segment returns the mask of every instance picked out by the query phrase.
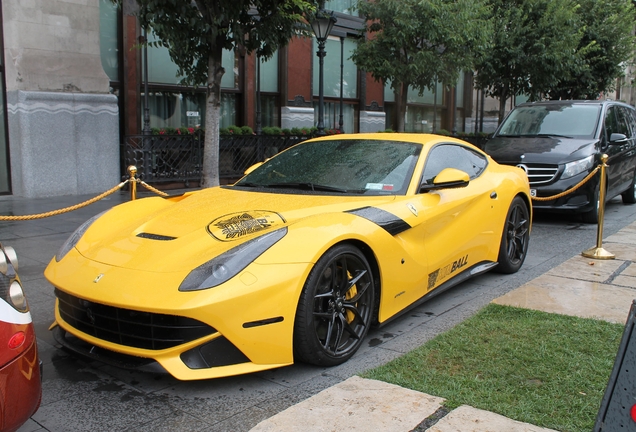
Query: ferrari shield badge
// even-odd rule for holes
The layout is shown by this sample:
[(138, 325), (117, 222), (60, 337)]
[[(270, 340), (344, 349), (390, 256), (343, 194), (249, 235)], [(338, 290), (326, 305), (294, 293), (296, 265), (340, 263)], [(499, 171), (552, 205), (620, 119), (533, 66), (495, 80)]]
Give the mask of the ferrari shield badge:
[(275, 212), (258, 210), (249, 211), (234, 213), (222, 216), (212, 221), (208, 226), (208, 232), (216, 239), (222, 241), (233, 241), (252, 234), (275, 227), (285, 223), (285, 219), (279, 214)]

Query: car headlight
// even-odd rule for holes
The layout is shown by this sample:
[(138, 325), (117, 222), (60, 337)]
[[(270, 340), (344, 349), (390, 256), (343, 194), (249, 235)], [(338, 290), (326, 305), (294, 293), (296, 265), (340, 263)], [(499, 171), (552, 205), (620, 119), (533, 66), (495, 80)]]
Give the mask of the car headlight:
[(571, 162), (565, 164), (565, 168), (563, 173), (561, 177), (563, 179), (572, 177), (582, 172), (589, 171), (592, 167), (594, 163), (594, 155), (591, 155), (583, 159)]
[(267, 250), (285, 236), (288, 228), (284, 227), (250, 240), (238, 246), (233, 248), (203, 264), (190, 272), (180, 285), (179, 291), (196, 291), (215, 287), (225, 282), (233, 277), (240, 272)]
[(60, 248), (55, 256), (56, 263), (57, 262), (61, 261), (64, 257), (78, 242), (83, 235), (94, 222), (106, 212), (105, 211), (94, 216), (85, 222), (73, 232), (73, 233), (65, 242)]

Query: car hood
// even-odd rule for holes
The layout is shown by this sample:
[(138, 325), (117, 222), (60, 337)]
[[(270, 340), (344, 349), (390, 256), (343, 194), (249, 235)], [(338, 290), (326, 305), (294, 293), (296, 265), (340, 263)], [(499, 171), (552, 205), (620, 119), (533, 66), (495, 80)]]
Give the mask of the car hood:
[(229, 188), (218, 187), (203, 190), (186, 196), (166, 199), (160, 198), (149, 198), (133, 201), (113, 208), (94, 222), (75, 246), (79, 253), (88, 259), (113, 266), (155, 272), (169, 272), (179, 268), (193, 268), (245, 241), (279, 228), (292, 225), (301, 219), (327, 213), (340, 213), (364, 207), (380, 205), (394, 200), (395, 196), (336, 196), (254, 192)]
[(496, 136), (487, 142), (484, 149), (496, 162), (508, 164), (529, 163), (561, 164), (584, 158), (594, 153), (597, 140), (593, 139), (584, 139), (545, 137), (504, 137)]

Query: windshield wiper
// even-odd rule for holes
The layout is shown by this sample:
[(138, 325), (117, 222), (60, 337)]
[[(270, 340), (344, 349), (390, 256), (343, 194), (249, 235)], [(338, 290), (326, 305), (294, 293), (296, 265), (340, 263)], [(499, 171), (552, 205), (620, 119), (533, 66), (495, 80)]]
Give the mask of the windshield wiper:
[(568, 138), (570, 139), (574, 137), (570, 136), (552, 133), (540, 133), (542, 134), (537, 134), (534, 136), (541, 137), (553, 137)]
[(305, 190), (318, 191), (324, 191), (344, 193), (352, 192), (346, 189), (325, 185), (318, 184), (307, 182), (287, 182), (283, 183), (277, 183), (262, 185), (267, 188), (284, 188)]

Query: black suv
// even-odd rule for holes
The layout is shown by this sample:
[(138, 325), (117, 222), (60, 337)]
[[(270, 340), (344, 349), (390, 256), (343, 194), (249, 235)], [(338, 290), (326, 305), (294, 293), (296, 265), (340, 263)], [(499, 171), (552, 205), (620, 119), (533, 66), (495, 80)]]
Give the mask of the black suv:
[[(606, 201), (620, 194), (624, 204), (636, 203), (635, 179), (636, 173), (636, 110), (632, 106), (614, 101), (545, 101), (521, 104), (511, 111), (485, 146), (485, 150), (497, 162), (522, 168), (528, 175), (532, 195), (539, 197), (552, 196), (573, 188), (598, 165), (602, 154), (608, 154)], [(550, 201), (533, 201), (533, 208), (539, 210), (581, 212), (584, 222), (598, 223), (598, 204), (600, 175), (595, 175), (591, 180), (574, 192)]]

